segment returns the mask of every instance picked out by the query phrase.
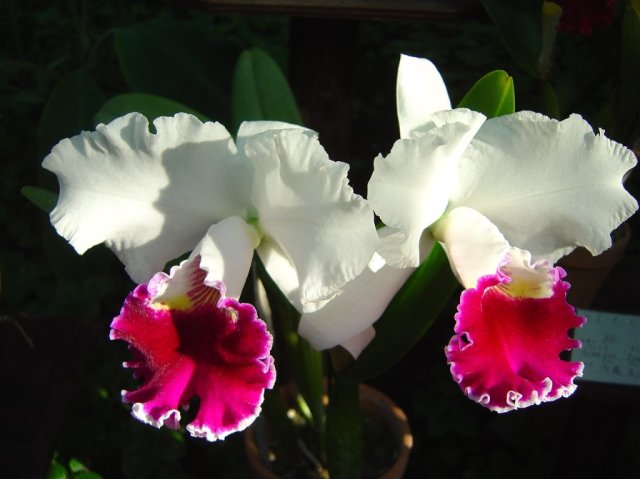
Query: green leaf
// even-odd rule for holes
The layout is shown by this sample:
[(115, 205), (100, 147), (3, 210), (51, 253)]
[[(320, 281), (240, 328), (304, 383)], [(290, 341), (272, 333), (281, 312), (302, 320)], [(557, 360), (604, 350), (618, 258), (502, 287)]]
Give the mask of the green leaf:
[(295, 100), (286, 78), (274, 60), (264, 51), (258, 48), (253, 49), (242, 52), (236, 65), (233, 77), (232, 96), (232, 127), (235, 132), (242, 121), (253, 120), (264, 120), (283, 121), (300, 125), (303, 123)]
[(151, 124), (155, 118), (162, 116), (172, 116), (177, 113), (183, 112), (192, 114), (199, 118), (203, 122), (209, 120), (205, 115), (178, 102), (150, 94), (138, 93), (128, 93), (115, 96), (105, 102), (95, 116), (93, 121), (96, 125), (100, 123), (108, 123), (113, 120), (128, 113), (134, 112), (138, 112), (144, 115), (148, 119)]
[(52, 211), (57, 203), (58, 195), (48, 190), (33, 186), (26, 186), (20, 189), (23, 196), (24, 196), (36, 206), (48, 213)]
[(72, 473), (73, 479), (102, 479), (100, 475), (96, 473), (89, 471), (85, 465), (81, 462), (75, 458), (71, 458), (69, 462), (69, 469)]
[(155, 21), (120, 29), (115, 34), (115, 45), (122, 72), (132, 91), (153, 94), (179, 102), (205, 114), (212, 119), (228, 124), (230, 108), (229, 97), (233, 68), (239, 51), (236, 46), (191, 22), (168, 21)]
[(63, 139), (78, 134), (83, 130), (90, 130), (93, 126), (93, 117), (105, 100), (105, 96), (89, 75), (83, 68), (71, 73), (62, 79), (53, 90), (47, 102), (40, 122), (37, 141), (39, 153), (43, 156), (58, 142)]
[(458, 105), (459, 108), (468, 108), (483, 113), (489, 118), (513, 113), (515, 110), (515, 95), (513, 79), (504, 70), (496, 70), (485, 75), (473, 85)]
[(102, 479), (102, 476), (94, 472), (84, 470), (76, 474), (74, 474), (73, 479)]
[(69, 476), (65, 468), (54, 459), (53, 459), (49, 470), (47, 474), (46, 479), (69, 479)]
[(486, 11), (496, 27), (502, 39), (505, 46), (518, 66), (527, 73), (535, 78), (539, 78), (538, 63), (542, 50), (542, 0), (480, 0)]
[(430, 255), (409, 278), (393, 299), (379, 320), (374, 325), (377, 334), (347, 373), (349, 377), (358, 381), (364, 381), (382, 373), (409, 352), (414, 345), (425, 333), (442, 310), (458, 287), (458, 283), (451, 270), (446, 254), (440, 245), (436, 243)]
[(72, 457), (69, 461), (69, 469), (72, 473), (76, 473), (86, 471), (88, 470), (84, 464), (78, 460)]
[(330, 479), (350, 479), (362, 477), (362, 454), (363, 430), (362, 413), (359, 398), (359, 383), (341, 375), (337, 375), (331, 387), (330, 394), (330, 399), (327, 412), (327, 463)]

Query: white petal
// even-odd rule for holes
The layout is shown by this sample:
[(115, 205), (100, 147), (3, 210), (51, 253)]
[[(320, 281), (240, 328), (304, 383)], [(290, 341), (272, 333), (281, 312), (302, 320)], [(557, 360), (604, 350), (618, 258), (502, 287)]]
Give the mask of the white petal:
[[(387, 265), (380, 267), (380, 257), (374, 254), (367, 268), (358, 276), (346, 285), (342, 294), (331, 300), (320, 310), (302, 315), (299, 327), (299, 334), (307, 339), (317, 350), (327, 349), (339, 344), (346, 348), (356, 358), (373, 337), (370, 328), (379, 318), (402, 285), (416, 268), (394, 268)], [(435, 241), (428, 235), (423, 235), (420, 246), (420, 259), (422, 260), (430, 253)]]
[(354, 194), (347, 180), (348, 164), (330, 161), (326, 153), (315, 138), (309, 137), (301, 130), (285, 130), (277, 132), (268, 132), (255, 136), (246, 144), (245, 151), (254, 165), (255, 175), (253, 203), (256, 209), (260, 227), (278, 246), (295, 267), (300, 286), (300, 296), (303, 307), (308, 303), (327, 300), (339, 292), (346, 282), (358, 275), (366, 266), (374, 251), (378, 241), (371, 206), (359, 196)]
[(438, 111), (451, 109), (451, 105), (445, 84), (438, 70), (429, 60), (405, 55), (401, 55), (398, 71), (396, 92), (397, 110), (401, 138), (410, 138), (412, 131), (427, 122), (431, 114)]
[(561, 122), (531, 112), (522, 112), (488, 120), (475, 137), (460, 163), (461, 180), (450, 206), (466, 206), (476, 209), (492, 221), (512, 245), (530, 251), (535, 259), (543, 257), (554, 262), (577, 246), (584, 246), (595, 255), (611, 246), (610, 232), (637, 210), (637, 201), (623, 189), (622, 179), (626, 172), (636, 164), (636, 158), (630, 150), (606, 138), (602, 133), (595, 135), (589, 125), (576, 114)]
[(243, 151), (244, 147), (251, 137), (270, 131), (274, 132), (281, 130), (298, 130), (302, 131), (309, 136), (316, 137), (319, 135), (315, 131), (302, 126), (279, 121), (245, 121), (240, 124), (236, 139), (236, 143), (239, 150)]
[(269, 275), (281, 291), (298, 311), (302, 311), (303, 307), (300, 301), (299, 284), (296, 270), (293, 264), (275, 241), (270, 238), (264, 237), (257, 249), (258, 255)]
[(444, 213), (456, 183), (458, 174), (457, 163), (475, 134), (485, 120), (483, 115), (467, 110), (456, 110), (438, 115), (436, 123), (419, 138), (398, 140), (387, 157), (380, 156), (374, 160), (374, 170), (368, 185), (368, 198), (377, 213), (385, 224), (399, 231), (399, 246), (402, 256), (402, 260), (391, 256), (385, 251), (380, 251), (390, 264), (396, 266), (415, 266), (419, 265), (418, 243), (423, 230), (433, 223)]
[(412, 132), (411, 138), (417, 139), (424, 136), (434, 129), (442, 128), (450, 124), (462, 124), (468, 126), (468, 133), (463, 137), (461, 148), (466, 148), (467, 144), (480, 128), (486, 119), (484, 114), (464, 108), (458, 108), (458, 109), (439, 111), (432, 114), (419, 126), (415, 128)]
[(380, 317), (395, 294), (416, 268), (396, 268), (385, 266), (374, 273), (371, 269), (367, 268), (357, 277), (346, 285), (342, 294), (334, 298), (320, 310), (302, 315), (299, 327), (299, 334), (308, 340), (315, 349), (322, 350), (341, 344), (348, 344), (349, 340), (366, 331)]
[(184, 114), (156, 119), (154, 123), (157, 133), (150, 134), (146, 117), (135, 113), (117, 119), (107, 125), (99, 125), (95, 132), (86, 132), (57, 144), (42, 165), (56, 174), (60, 183), (60, 196), (56, 207), (51, 214), (51, 220), (58, 232), (70, 242), (80, 254), (102, 241), (112, 248), (125, 264), (130, 275), (136, 282), (145, 282), (168, 261), (192, 249), (210, 225), (231, 214), (243, 214), (248, 201), (252, 167), (237, 160), (235, 147), (228, 132), (218, 123), (201, 123), (195, 116)]
[(232, 216), (210, 227), (206, 234), (192, 252), (190, 258), (200, 257), (200, 268), (207, 272), (206, 280), (210, 282), (218, 280), (225, 284), (228, 297), (238, 299), (241, 293), (251, 266), (254, 251), (260, 240), (258, 232), (241, 218), (236, 216)]
[(495, 274), (505, 254), (509, 249), (509, 245), (496, 226), (480, 213), (470, 208), (460, 207), (449, 212), (435, 224), (433, 231), (434, 237), (441, 242), (448, 257), (454, 273), (465, 288), (471, 288), (476, 286), (478, 278), (490, 274)]
[(369, 327), (363, 331), (355, 336), (344, 342), (340, 344), (344, 348), (355, 358), (357, 358), (368, 344), (374, 339), (376, 333), (374, 327)]

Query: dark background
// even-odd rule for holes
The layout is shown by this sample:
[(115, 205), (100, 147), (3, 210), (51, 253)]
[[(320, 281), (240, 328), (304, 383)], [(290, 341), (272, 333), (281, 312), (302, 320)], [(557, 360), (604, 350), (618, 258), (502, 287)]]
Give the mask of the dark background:
[[(108, 342), (108, 325), (133, 285), (112, 253), (98, 246), (79, 258), (51, 227), (45, 214), (19, 194), (21, 186), (37, 185), (56, 190), (56, 181), (39, 167), (44, 156), (58, 139), (92, 128), (91, 117), (106, 98), (136, 89), (120, 62), (114, 43), (115, 31), (136, 32), (139, 25), (168, 24), (201, 31), (225, 46), (219, 61), (220, 69), (228, 68), (222, 58), (256, 45), (270, 53), (288, 75), (306, 123), (317, 130), (331, 158), (350, 162), (352, 184), (363, 195), (374, 156), (387, 153), (397, 137), (395, 110), (395, 73), (400, 52), (431, 58), (442, 72), (454, 105), (481, 75), (495, 69), (506, 69), (515, 79), (517, 108), (544, 111), (536, 82), (515, 66), (489, 18), (479, 7), (445, 19), (385, 20), (221, 14), (178, 2), (125, 1), (97, 2), (74, 0), (49, 2), (6, 0), (0, 6), (0, 374), (0, 478), (45, 478), (53, 459), (58, 471), (74, 458), (103, 478), (248, 478), (240, 433), (217, 445), (193, 439), (182, 433), (150, 428), (133, 420), (120, 400), (120, 390), (133, 386), (129, 373), (119, 365), (128, 356), (124, 345)], [(465, 398), (450, 377), (442, 350), (451, 335), (455, 300), (407, 357), (372, 383), (393, 398), (408, 414), (415, 440), (406, 478), (586, 478), (591, 477), (636, 478), (640, 472), (640, 414), (638, 389), (584, 384), (571, 398), (509, 414), (495, 415)], [(565, 106), (582, 114), (598, 126), (597, 106), (615, 80), (619, 20), (586, 38), (561, 34), (556, 71), (587, 63), (600, 73), (586, 95)], [(623, 261), (616, 267), (592, 305), (597, 309), (640, 314), (640, 247), (633, 237)], [(185, 101), (183, 88), (175, 98), (194, 108), (206, 108), (207, 98)], [(163, 75), (186, 76), (194, 50), (186, 53), (187, 70), (169, 69)], [(155, 92), (172, 90), (171, 82), (156, 78)], [(162, 64), (162, 42), (147, 52)], [(637, 174), (628, 180), (627, 188), (637, 197)], [(640, 235), (637, 215), (629, 221), (635, 238)], [(617, 138), (631, 147), (633, 137)], [(218, 59), (212, 58), (207, 68), (216, 68)], [(167, 26), (167, 43), (175, 32)], [(217, 120), (228, 124), (223, 112)]]

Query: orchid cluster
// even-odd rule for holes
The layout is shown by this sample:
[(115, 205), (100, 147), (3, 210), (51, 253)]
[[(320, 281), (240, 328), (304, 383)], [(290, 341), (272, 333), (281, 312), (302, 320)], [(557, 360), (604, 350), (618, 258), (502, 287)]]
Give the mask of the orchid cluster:
[[(623, 189), (622, 178), (637, 163), (632, 151), (594, 131), (576, 114), (560, 122), (529, 111), (490, 118), (465, 108), (452, 108), (443, 80), (432, 62), (402, 55), (398, 72), (397, 101), (400, 137), (387, 156), (376, 157), (366, 200), (353, 192), (347, 180), (348, 165), (330, 160), (314, 132), (296, 125), (267, 121), (242, 123), (234, 140), (220, 123), (202, 122), (188, 113), (155, 119), (153, 134), (146, 118), (135, 112), (59, 143), (44, 161), (44, 167), (58, 175), (61, 196), (50, 218), (55, 228), (80, 253), (102, 242), (115, 252), (137, 285), (112, 323), (111, 338), (129, 342), (133, 358), (125, 364), (142, 383), (137, 390), (122, 393), (137, 418), (154, 426), (180, 427), (180, 409), (199, 396), (199, 409), (187, 429), (192, 435), (214, 441), (247, 427), (259, 415), (265, 390), (273, 387), (276, 379), (270, 330), (252, 305), (239, 302), (256, 253), (268, 275), (300, 314), (298, 333), (319, 350), (343, 346), (356, 360), (374, 338), (376, 323), (403, 284), (435, 249), (444, 248), (454, 275), (464, 287), (455, 319), (455, 334), (444, 350), (453, 378), (469, 398), (499, 413), (571, 395), (584, 365), (560, 359), (559, 353), (580, 346), (567, 332), (585, 322), (566, 301), (567, 282), (556, 261), (580, 245), (596, 256), (611, 246), (610, 232), (637, 210), (637, 202)], [(182, 258), (165, 274), (165, 264)], [(376, 228), (374, 213), (384, 223)]]

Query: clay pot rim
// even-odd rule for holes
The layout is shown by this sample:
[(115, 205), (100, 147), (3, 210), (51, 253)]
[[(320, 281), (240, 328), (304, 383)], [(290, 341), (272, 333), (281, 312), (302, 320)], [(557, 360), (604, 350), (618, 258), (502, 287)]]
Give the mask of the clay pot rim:
[[(360, 384), (360, 400), (363, 411), (376, 411), (377, 415), (389, 428), (394, 437), (397, 446), (397, 455), (393, 464), (379, 479), (399, 479), (403, 477), (407, 465), (410, 452), (413, 446), (413, 436), (411, 432), (409, 422), (403, 410), (399, 407), (387, 396), (377, 389), (365, 384)], [(255, 438), (253, 424), (244, 431), (243, 437), (246, 454), (250, 467), (256, 478), (265, 479), (281, 479), (261, 461)]]

